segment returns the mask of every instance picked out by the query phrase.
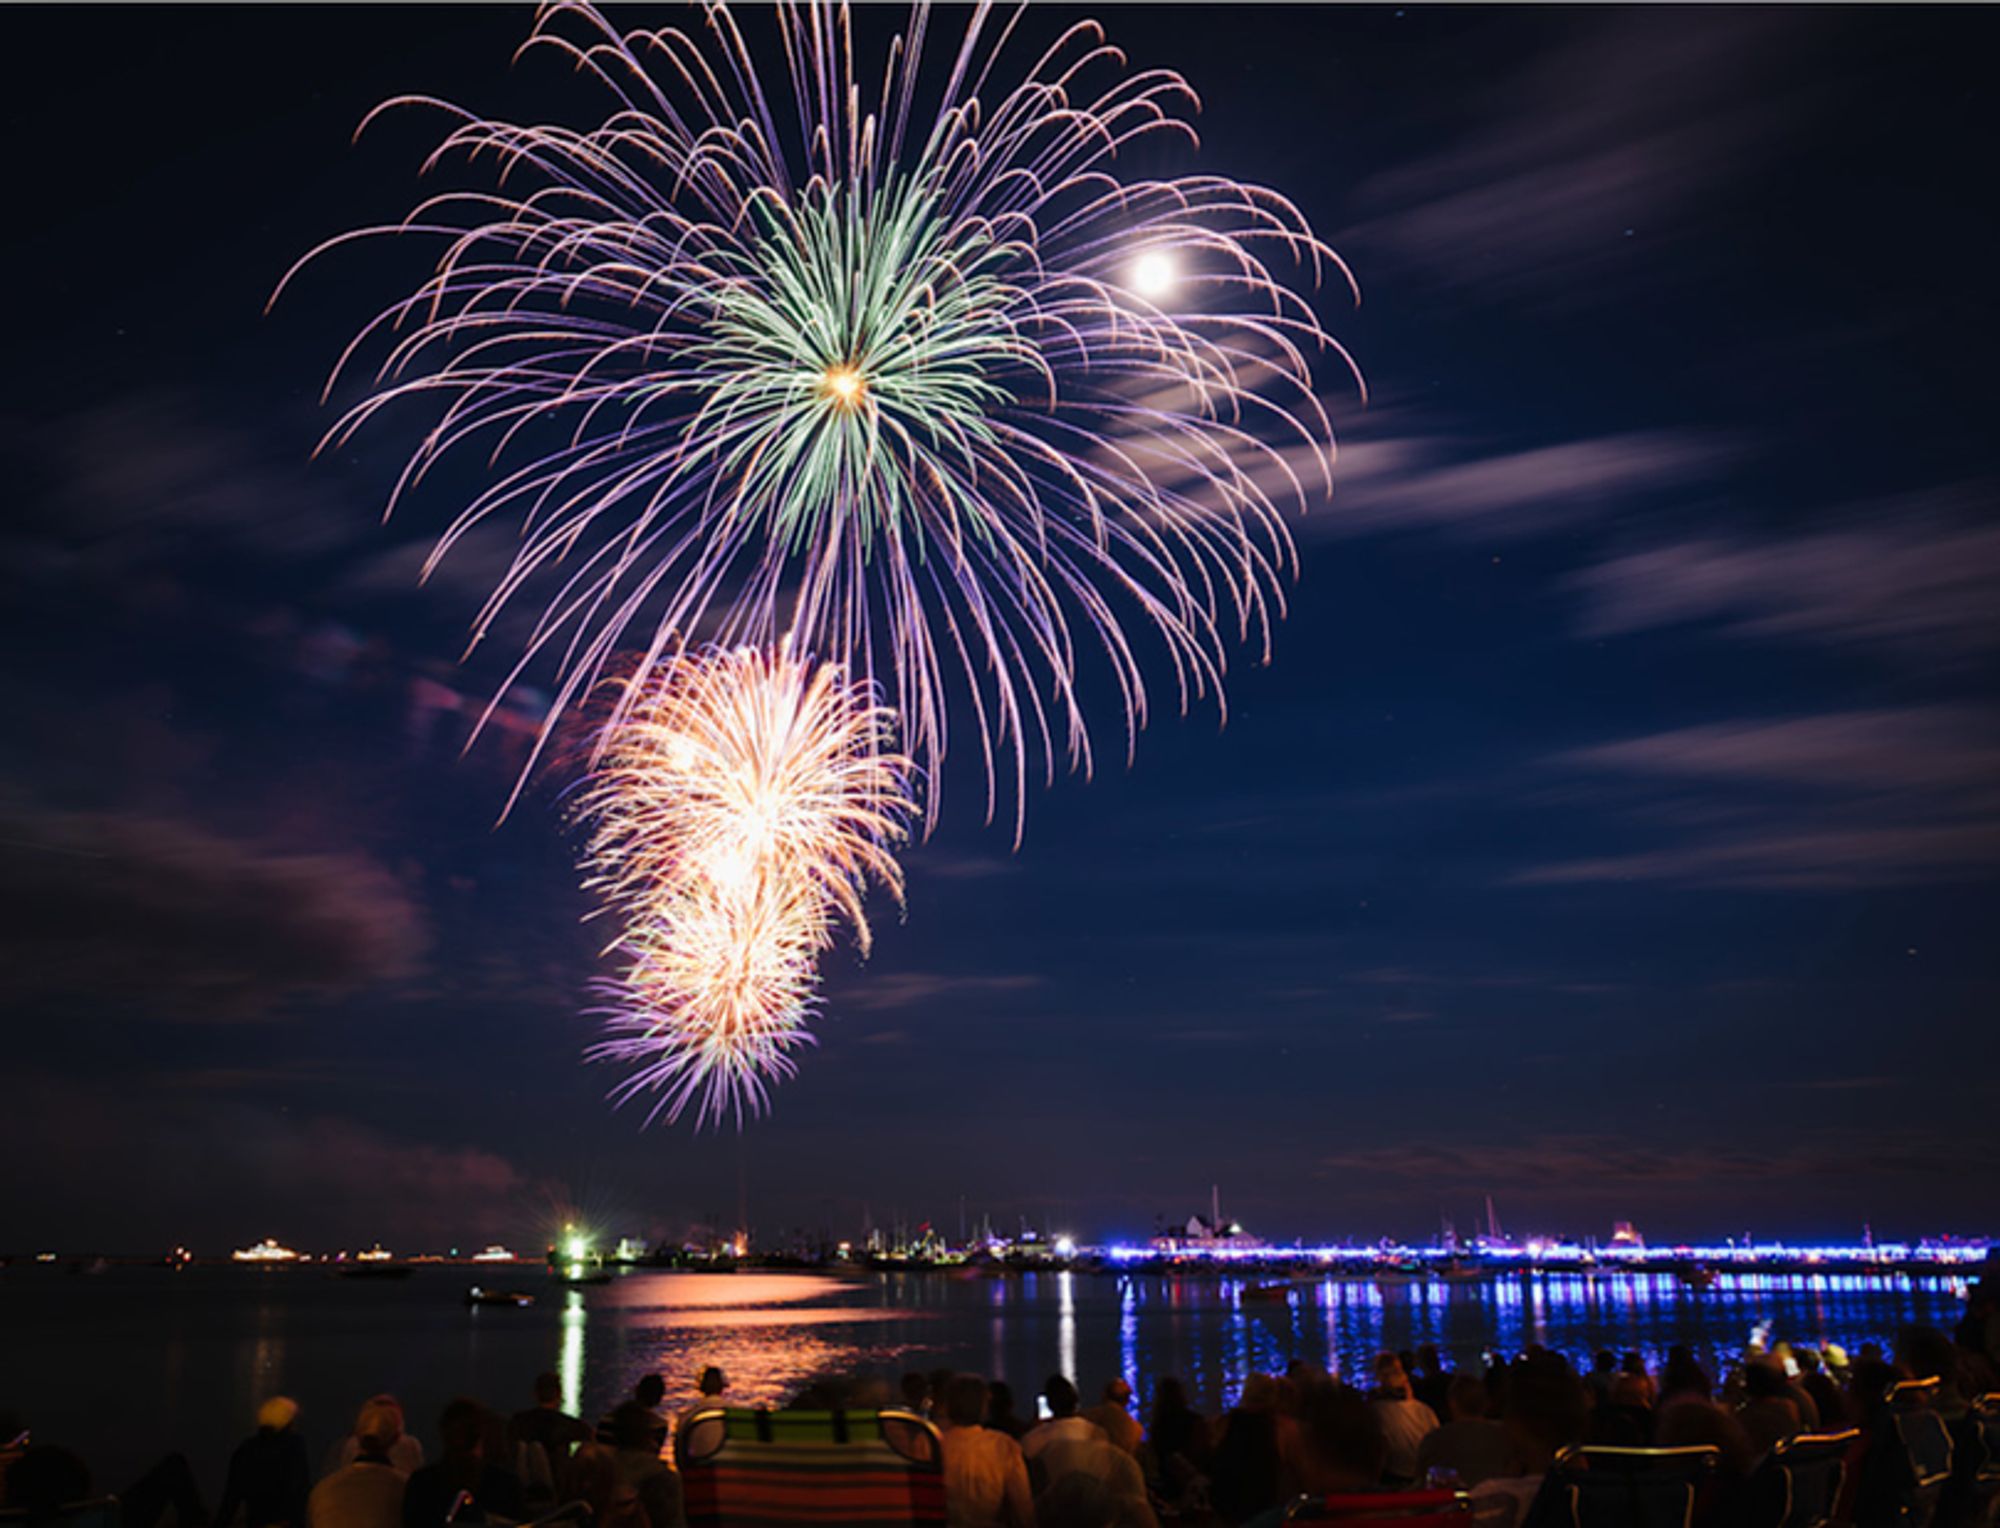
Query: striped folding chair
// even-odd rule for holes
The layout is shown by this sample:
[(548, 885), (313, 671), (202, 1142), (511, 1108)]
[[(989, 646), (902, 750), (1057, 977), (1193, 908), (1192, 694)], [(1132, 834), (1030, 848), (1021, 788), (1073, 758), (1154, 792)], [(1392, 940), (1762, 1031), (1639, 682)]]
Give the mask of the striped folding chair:
[(1465, 1528), (1472, 1522), (1472, 1504), (1464, 1492), (1449, 1490), (1426, 1490), (1332, 1494), (1300, 1497), (1286, 1509), (1285, 1522), (1338, 1524), (1343, 1528)]
[(1712, 1445), (1648, 1448), (1585, 1445), (1566, 1448), (1557, 1457), (1552, 1468), (1559, 1521), (1577, 1528), (1692, 1528), (1699, 1503), (1719, 1461), (1720, 1451)]
[(822, 1524), (918, 1525), (941, 1528), (945, 1520), (941, 1441), (935, 1429), (919, 1416), (903, 1411), (782, 1411), (712, 1408), (692, 1412), (682, 1421), (677, 1442), (688, 1528), (777, 1528), (781, 1525)]

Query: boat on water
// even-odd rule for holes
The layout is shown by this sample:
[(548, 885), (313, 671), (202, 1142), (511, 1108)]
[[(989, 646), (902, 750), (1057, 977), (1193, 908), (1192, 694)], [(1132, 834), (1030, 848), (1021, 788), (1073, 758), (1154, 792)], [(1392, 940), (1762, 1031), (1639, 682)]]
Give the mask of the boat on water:
[(1373, 1272), (1373, 1282), (1379, 1286), (1393, 1287), (1425, 1283), (1431, 1278), (1429, 1270), (1415, 1265), (1392, 1264), (1379, 1267)]
[(301, 1260), (302, 1254), (268, 1237), (248, 1248), (236, 1249), (231, 1252), (232, 1260), (241, 1263), (268, 1265), (291, 1263)]
[(1693, 1265), (1677, 1269), (1676, 1272), (1682, 1287), (1692, 1292), (1706, 1292), (1715, 1286), (1719, 1277), (1715, 1270), (1704, 1266)]
[(517, 1308), (529, 1308), (535, 1303), (535, 1296), (528, 1292), (486, 1288), (476, 1285), (468, 1289), (465, 1299), (469, 1307), (487, 1306)]
[(1246, 1286), (1241, 1293), (1242, 1300), (1248, 1302), (1288, 1302), (1292, 1294), (1293, 1286), (1287, 1282)]
[(517, 1254), (500, 1244), (490, 1244), (479, 1252), (474, 1254), (470, 1261), (476, 1264), (512, 1262), (517, 1261)]

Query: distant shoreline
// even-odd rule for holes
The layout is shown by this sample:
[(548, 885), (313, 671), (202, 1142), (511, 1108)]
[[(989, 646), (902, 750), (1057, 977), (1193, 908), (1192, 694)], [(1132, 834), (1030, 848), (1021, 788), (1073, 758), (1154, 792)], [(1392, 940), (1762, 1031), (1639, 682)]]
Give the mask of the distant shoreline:
[(1539, 1276), (1600, 1279), (1671, 1279), (1693, 1290), (1770, 1276), (1965, 1281), (1991, 1274), (1997, 1259), (1911, 1258), (1831, 1262), (1806, 1256), (1742, 1259), (1722, 1264), (1670, 1256), (1601, 1262), (1575, 1260), (1484, 1258), (1468, 1264), (1450, 1262), (1386, 1263), (1365, 1258), (1327, 1259), (1277, 1251), (1254, 1258), (1115, 1258), (1086, 1254), (1063, 1260), (948, 1262), (892, 1259), (817, 1262), (803, 1259), (633, 1260), (592, 1264), (586, 1276), (533, 1258), (497, 1263), (465, 1257), (426, 1256), (361, 1263), (331, 1256), (253, 1263), (222, 1257), (96, 1254), (46, 1255), (0, 1254), (0, 1276), (90, 1276), (113, 1270), (150, 1269), (165, 1273), (222, 1269), (273, 1276), (368, 1278), (404, 1278), (428, 1271), (473, 1277), (488, 1284), (522, 1282), (541, 1287), (579, 1287), (633, 1274), (798, 1274), (861, 1281), (880, 1275), (921, 1276), (960, 1280), (1005, 1279), (1031, 1275), (1140, 1276), (1254, 1285), (1263, 1293), (1327, 1282), (1397, 1285), (1480, 1283)]

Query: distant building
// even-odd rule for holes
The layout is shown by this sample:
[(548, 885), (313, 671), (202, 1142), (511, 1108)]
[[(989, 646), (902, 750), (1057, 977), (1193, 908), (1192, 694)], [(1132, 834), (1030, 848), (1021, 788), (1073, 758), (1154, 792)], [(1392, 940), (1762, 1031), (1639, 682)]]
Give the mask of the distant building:
[(1238, 1222), (1222, 1218), (1219, 1207), (1219, 1190), (1212, 1190), (1211, 1214), (1207, 1217), (1192, 1215), (1183, 1223), (1169, 1225), (1152, 1239), (1151, 1245), (1154, 1250), (1168, 1255), (1257, 1250), (1266, 1245), (1262, 1240), (1248, 1234)]
[(1247, 1233), (1239, 1223), (1232, 1221), (1218, 1223), (1198, 1214), (1188, 1218), (1185, 1223), (1171, 1226), (1151, 1240), (1154, 1250), (1170, 1254), (1201, 1252), (1254, 1250), (1266, 1246), (1262, 1240)]
[(1617, 1221), (1614, 1225), (1610, 1243), (1611, 1247), (1643, 1250), (1645, 1245), (1643, 1238), (1629, 1221)]

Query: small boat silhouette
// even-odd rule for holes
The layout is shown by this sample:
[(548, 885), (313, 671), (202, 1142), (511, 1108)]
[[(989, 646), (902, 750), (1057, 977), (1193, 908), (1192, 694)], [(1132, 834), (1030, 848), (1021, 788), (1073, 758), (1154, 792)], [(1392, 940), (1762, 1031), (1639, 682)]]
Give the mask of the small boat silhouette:
[(526, 1308), (534, 1305), (535, 1297), (532, 1293), (487, 1288), (476, 1285), (467, 1290), (466, 1300), (467, 1306), (500, 1306), (518, 1308)]

